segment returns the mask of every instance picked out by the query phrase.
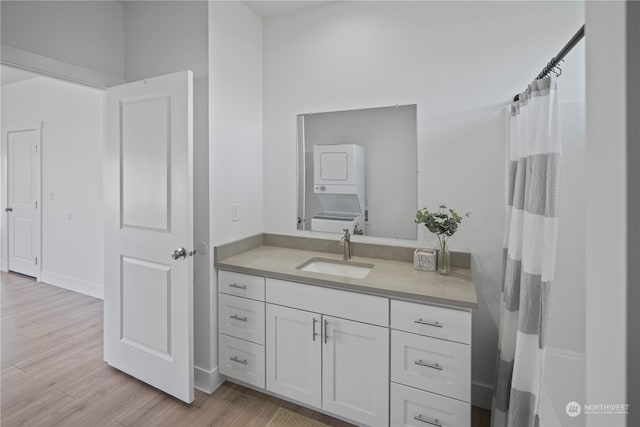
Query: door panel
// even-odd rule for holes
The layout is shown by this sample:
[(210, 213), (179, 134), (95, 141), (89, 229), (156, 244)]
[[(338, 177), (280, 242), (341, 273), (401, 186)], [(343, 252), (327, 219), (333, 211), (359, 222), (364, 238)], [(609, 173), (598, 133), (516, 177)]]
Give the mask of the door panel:
[(15, 238), (13, 239), (12, 254), (12, 260), (14, 264), (18, 260), (20, 260), (31, 263), (34, 257), (32, 241), (33, 239), (32, 233), (33, 225), (33, 221), (28, 218), (14, 218), (12, 222), (13, 226), (11, 232)]
[[(266, 304), (267, 380), (267, 390), (271, 391), (309, 405), (321, 407), (321, 315), (300, 310), (270, 304)], [(316, 334), (314, 336), (314, 321)]]
[(9, 250), (8, 255), (8, 270), (35, 277), (39, 277), (38, 258), (40, 243), (40, 222), (39, 205), (40, 183), (40, 155), (39, 151), (40, 135), (40, 127), (7, 132), (7, 147), (8, 197), (7, 201), (8, 233)]
[(389, 412), (389, 330), (385, 328), (327, 316), (323, 316), (326, 338), (323, 348), (323, 409), (367, 425), (387, 425)]
[[(122, 274), (121, 291), (123, 304), (122, 309), (122, 339), (142, 347), (147, 351), (155, 351), (168, 358), (171, 354), (169, 345), (171, 341), (170, 330), (171, 297), (170, 266), (128, 257), (122, 257)], [(141, 307), (144, 307), (144, 316), (141, 316)]]
[[(170, 142), (171, 112), (168, 96), (144, 97), (134, 97), (121, 101), (120, 112), (122, 119), (122, 142), (121, 169), (122, 177), (121, 208), (122, 226), (150, 228), (169, 232), (171, 204), (170, 196), (171, 172)], [(139, 126), (140, 123), (153, 124), (153, 126)]]
[(11, 183), (13, 200), (14, 203), (29, 203), (34, 199), (32, 155), (35, 151), (31, 132), (10, 133), (10, 161), (13, 166)]
[[(107, 92), (107, 130), (104, 192), (105, 196), (105, 285), (104, 318), (105, 360), (111, 365), (186, 402), (193, 402), (193, 260), (189, 251), (193, 248), (193, 208), (192, 73), (187, 71), (110, 88)], [(184, 256), (171, 257), (178, 248), (185, 248)]]

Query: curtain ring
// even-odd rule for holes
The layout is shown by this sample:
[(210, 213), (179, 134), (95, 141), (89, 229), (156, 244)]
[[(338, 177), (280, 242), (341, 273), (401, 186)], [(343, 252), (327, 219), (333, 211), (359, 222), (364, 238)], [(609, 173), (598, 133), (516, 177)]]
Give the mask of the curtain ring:
[(554, 68), (554, 72), (556, 75), (556, 77), (559, 77), (562, 73), (562, 69), (559, 65), (555, 65)]

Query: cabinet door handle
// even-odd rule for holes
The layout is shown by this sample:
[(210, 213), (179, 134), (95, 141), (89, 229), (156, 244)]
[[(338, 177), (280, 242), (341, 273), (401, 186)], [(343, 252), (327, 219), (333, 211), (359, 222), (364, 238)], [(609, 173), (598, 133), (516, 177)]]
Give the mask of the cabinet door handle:
[(249, 362), (245, 359), (240, 359), (236, 356), (234, 356), (229, 359), (232, 361), (243, 365), (247, 365), (248, 363)]
[(241, 317), (237, 315), (234, 315), (236, 314), (228, 316), (232, 319), (237, 320), (244, 322), (247, 322), (248, 320), (248, 318), (246, 317)]
[(421, 414), (415, 416), (414, 419), (421, 422), (439, 427), (442, 427), (442, 425), (437, 418), (435, 419), (429, 419), (425, 417)]
[(431, 326), (439, 328), (441, 328), (444, 326), (437, 321), (433, 322), (426, 321), (421, 318), (419, 319), (414, 321), (414, 323)]
[(437, 363), (433, 364), (426, 362), (425, 362), (422, 360), (416, 360), (414, 363), (414, 364), (426, 367), (433, 369), (442, 371), (443, 369), (444, 368)]
[(233, 284), (229, 284), (228, 286), (234, 288), (246, 290), (247, 288), (247, 286), (245, 285), (239, 285), (235, 283), (231, 283)]
[(324, 342), (326, 345), (328, 338), (328, 321), (326, 320), (324, 320)]
[(313, 321), (313, 325), (312, 330), (313, 336), (312, 334), (312, 339), (315, 343), (316, 338), (319, 334), (316, 331), (316, 322), (318, 322), (318, 321), (314, 316)]

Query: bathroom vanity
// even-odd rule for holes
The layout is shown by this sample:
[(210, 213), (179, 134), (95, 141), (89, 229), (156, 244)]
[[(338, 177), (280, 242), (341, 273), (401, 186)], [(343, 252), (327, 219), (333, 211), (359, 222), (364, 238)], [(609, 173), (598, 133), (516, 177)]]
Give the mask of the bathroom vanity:
[[(449, 277), (414, 269), (410, 262), (355, 256), (349, 261), (342, 261), (340, 254), (263, 245), (217, 260), (218, 278), (219, 369), (228, 379), (361, 425), (378, 426), (466, 426), (470, 424), (471, 360), (471, 311), (478, 304), (469, 269), (454, 269)], [(317, 262), (316, 268), (304, 268)]]

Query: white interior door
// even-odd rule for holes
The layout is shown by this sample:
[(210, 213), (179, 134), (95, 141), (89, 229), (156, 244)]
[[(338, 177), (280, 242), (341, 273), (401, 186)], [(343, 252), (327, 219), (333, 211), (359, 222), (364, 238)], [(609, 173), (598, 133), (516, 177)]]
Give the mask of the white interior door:
[(106, 97), (107, 130), (105, 153), (105, 228), (104, 357), (109, 364), (185, 402), (193, 402), (193, 194), (192, 71), (185, 71), (107, 89)]
[(5, 209), (8, 221), (8, 270), (34, 277), (39, 278), (40, 226), (40, 177), (41, 173), (40, 152), (41, 130), (39, 126), (10, 130), (6, 132), (7, 148), (7, 205)]

